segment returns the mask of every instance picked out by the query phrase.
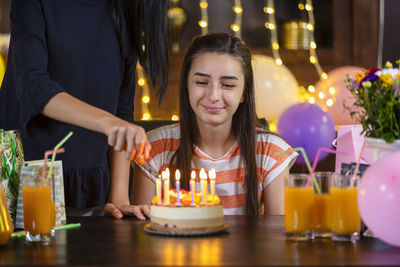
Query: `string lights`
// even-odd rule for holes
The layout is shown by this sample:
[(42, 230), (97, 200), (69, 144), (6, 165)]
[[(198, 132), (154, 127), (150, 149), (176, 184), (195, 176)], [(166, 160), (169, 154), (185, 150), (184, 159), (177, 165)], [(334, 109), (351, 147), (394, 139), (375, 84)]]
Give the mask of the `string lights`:
[(243, 9), (241, 4), (241, 0), (235, 0), (234, 3), (233, 10), (235, 13), (235, 19), (234, 23), (230, 26), (232, 30), (233, 31), (234, 31), (236, 37), (241, 38), (241, 31), (242, 19), (242, 15)]
[[(304, 11), (304, 9), (307, 13), (309, 20), (307, 24), (307, 28), (310, 33), (309, 54), (309, 60), (314, 66), (321, 80), (327, 80), (328, 76), (326, 72), (324, 72), (319, 62), (318, 57), (316, 51), (317, 45), (315, 41), (314, 34), (315, 27), (314, 8), (311, 0), (306, 0), (304, 5), (303, 1), (300, 1), (298, 5), (299, 10)], [(310, 84), (307, 88), (306, 93), (300, 97), (300, 101), (307, 101), (312, 104), (316, 103), (320, 105), (324, 109), (333, 105), (335, 100), (335, 95), (336, 91), (334, 87), (330, 87), (326, 92), (316, 92), (316, 87)]]
[(283, 63), (279, 53), (279, 47), (277, 31), (277, 26), (275, 16), (274, 0), (268, 0), (267, 2), (267, 6), (264, 7), (263, 10), (267, 15), (267, 19), (265, 23), (265, 28), (269, 30), (270, 30), (271, 36), (270, 41), (274, 59), (277, 65), (282, 65)]
[(141, 102), (142, 102), (141, 106), (142, 110), (142, 116), (141, 120), (149, 120), (151, 119), (151, 115), (148, 108), (148, 105), (150, 101), (149, 87), (145, 77), (143, 67), (138, 63), (136, 68), (137, 84), (139, 86), (142, 88), (142, 97)]
[(201, 19), (198, 23), (202, 30), (202, 34), (204, 35), (208, 33), (208, 11), (207, 13), (208, 4), (207, 0), (200, 0), (200, 3), (199, 3), (201, 10)]

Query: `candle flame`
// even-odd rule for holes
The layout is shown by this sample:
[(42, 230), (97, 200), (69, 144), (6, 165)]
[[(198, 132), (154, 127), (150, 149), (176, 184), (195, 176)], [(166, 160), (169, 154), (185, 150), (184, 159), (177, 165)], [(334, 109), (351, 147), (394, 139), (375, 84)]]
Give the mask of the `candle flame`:
[(195, 179), (196, 178), (196, 174), (195, 171), (192, 171), (191, 174), (191, 179)]
[(169, 181), (170, 176), (170, 173), (169, 168), (166, 168), (165, 173), (166, 180), (167, 178)]
[(207, 179), (207, 174), (203, 168), (201, 168), (199, 176), (200, 176), (200, 179)]
[(216, 173), (214, 168), (213, 168), (209, 171), (209, 175), (208, 173), (210, 179), (215, 179), (216, 177)]
[(175, 177), (176, 181), (179, 181), (180, 179), (180, 171), (177, 169), (175, 173)]

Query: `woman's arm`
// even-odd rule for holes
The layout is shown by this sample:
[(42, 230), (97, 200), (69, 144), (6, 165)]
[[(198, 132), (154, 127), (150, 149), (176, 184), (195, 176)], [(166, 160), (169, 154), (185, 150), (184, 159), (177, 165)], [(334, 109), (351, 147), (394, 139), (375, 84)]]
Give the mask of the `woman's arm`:
[(134, 157), (139, 161), (143, 157), (148, 158), (148, 154), (151, 148), (143, 128), (118, 118), (110, 113), (96, 107), (90, 105), (64, 92), (61, 92), (52, 97), (45, 106), (41, 113), (53, 119), (54, 119), (82, 127), (91, 130), (105, 134), (108, 138), (108, 144), (117, 151), (123, 151), (126, 143), (126, 158), (128, 159)]
[(265, 188), (263, 192), (264, 198), (264, 215), (284, 215), (284, 180), (289, 174), (289, 167), (287, 167)]

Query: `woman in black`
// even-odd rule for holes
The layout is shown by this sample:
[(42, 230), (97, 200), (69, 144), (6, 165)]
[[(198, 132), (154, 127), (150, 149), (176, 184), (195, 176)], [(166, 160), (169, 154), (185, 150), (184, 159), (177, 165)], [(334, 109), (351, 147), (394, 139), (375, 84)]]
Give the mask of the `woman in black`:
[[(42, 159), (45, 151), (52, 148), (70, 131), (75, 132), (65, 145), (66, 152), (58, 156), (63, 162), (66, 207), (89, 207), (103, 205), (109, 200), (115, 205), (108, 205), (108, 211), (118, 218), (126, 214), (134, 214), (143, 219), (141, 206), (129, 207), (129, 203), (120, 202), (117, 195), (109, 194), (114, 179), (129, 179), (129, 157), (134, 154), (137, 159), (147, 155), (150, 148), (144, 130), (133, 123), (133, 107), (135, 80), (133, 74), (138, 59), (148, 72), (154, 84), (160, 87), (160, 100), (163, 95), (166, 81), (167, 54), (164, 33), (166, 6), (166, 1), (154, 0), (13, 0), (11, 8), (11, 38), (8, 64), (0, 95), (0, 128), (21, 130), (25, 156), (25, 160)], [(128, 150), (123, 152), (124, 144)]]

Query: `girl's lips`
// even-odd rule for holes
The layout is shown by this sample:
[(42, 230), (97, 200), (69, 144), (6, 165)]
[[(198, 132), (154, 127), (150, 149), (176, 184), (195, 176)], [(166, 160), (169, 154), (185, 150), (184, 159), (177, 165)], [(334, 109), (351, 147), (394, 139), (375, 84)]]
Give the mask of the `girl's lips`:
[(203, 105), (204, 109), (208, 111), (208, 112), (215, 113), (216, 113), (223, 109), (225, 107), (211, 106), (207, 106)]

